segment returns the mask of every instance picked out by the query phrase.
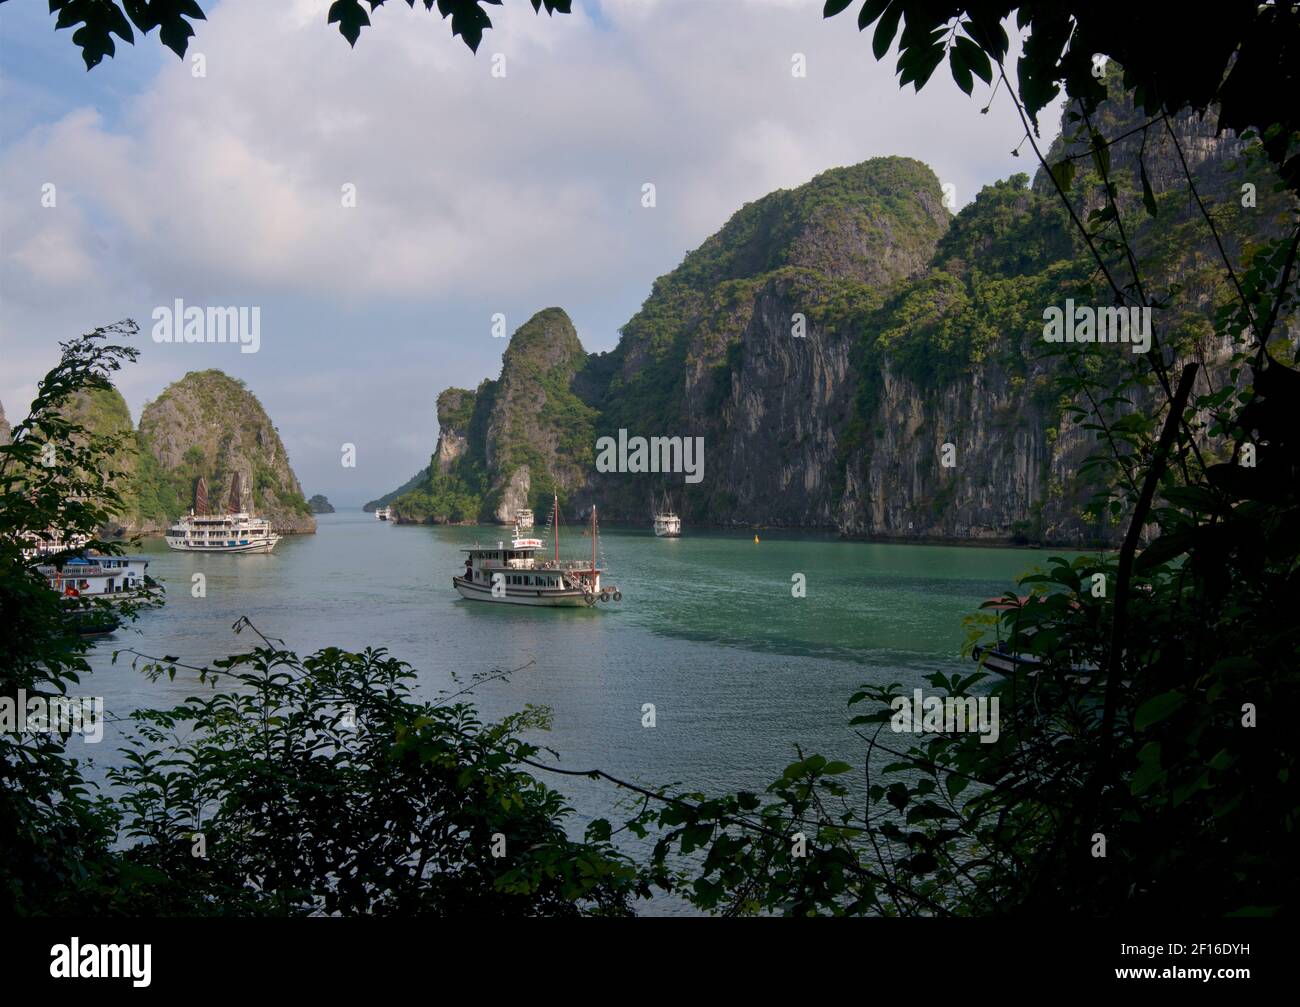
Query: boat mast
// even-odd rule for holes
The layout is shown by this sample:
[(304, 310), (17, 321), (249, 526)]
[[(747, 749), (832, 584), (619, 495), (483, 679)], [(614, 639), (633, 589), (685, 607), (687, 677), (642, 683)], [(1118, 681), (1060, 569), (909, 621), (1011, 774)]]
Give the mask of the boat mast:
[(591, 543), (592, 553), (591, 570), (592, 568), (593, 577), (596, 569), (596, 506), (593, 501), (591, 519)]
[(559, 536), (558, 499), (558, 492), (554, 492), (553, 501), (554, 542), (554, 549), (555, 561), (558, 566), (559, 560), (558, 542)]

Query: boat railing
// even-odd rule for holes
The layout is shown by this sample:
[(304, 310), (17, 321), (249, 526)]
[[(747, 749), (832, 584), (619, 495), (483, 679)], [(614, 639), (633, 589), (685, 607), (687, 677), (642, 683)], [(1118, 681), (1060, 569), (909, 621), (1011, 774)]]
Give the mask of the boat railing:
[(84, 565), (79, 564), (65, 566), (61, 573), (52, 565), (44, 565), (37, 567), (38, 572), (45, 576), (52, 577), (59, 577), (65, 580), (75, 580), (114, 575), (126, 572), (127, 568), (117, 568), (109, 569), (96, 565)]
[(508, 560), (488, 559), (479, 559), (474, 565), (480, 569), (514, 569), (545, 571), (587, 572), (591, 570), (590, 560), (565, 560), (557, 561), (541, 557), (533, 558)]

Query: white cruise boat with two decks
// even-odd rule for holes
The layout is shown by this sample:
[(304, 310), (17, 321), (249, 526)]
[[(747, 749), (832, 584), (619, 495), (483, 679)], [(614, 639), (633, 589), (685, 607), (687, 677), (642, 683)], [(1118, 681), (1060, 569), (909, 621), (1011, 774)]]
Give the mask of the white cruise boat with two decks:
[(49, 563), (36, 565), (37, 572), (43, 576), (55, 592), (67, 599), (107, 599), (113, 601), (146, 597), (156, 593), (156, 586), (146, 573), (150, 561), (140, 556), (108, 556), (92, 550), (69, 557), (60, 564)]
[(146, 574), (149, 560), (139, 556), (106, 555), (91, 549), (68, 556), (65, 549), (51, 548), (37, 552), (33, 568), (60, 598), (65, 619), (77, 633), (89, 636), (111, 633), (121, 625), (121, 616), (116, 609), (124, 602), (136, 603), (142, 607), (152, 607), (162, 603), (163, 588)]
[(220, 514), (208, 514), (206, 481), (201, 476), (196, 491), (195, 507), (165, 532), (165, 542), (173, 550), (206, 553), (270, 553), (281, 537), (273, 531), (269, 520), (256, 517), (243, 509), (240, 479), (236, 473), (230, 496), (228, 512)]
[(597, 602), (622, 601), (622, 591), (602, 579), (603, 570), (597, 564), (597, 530), (596, 509), (593, 504), (591, 516), (591, 560), (561, 560), (559, 552), (559, 517), (557, 496), (550, 526), (553, 542), (553, 554), (548, 556), (545, 540), (528, 534), (528, 530), (516, 524), (510, 544), (499, 541), (495, 548), (476, 546), (464, 550), (466, 557), (463, 573), (453, 577), (453, 585), (461, 596), (470, 600), (542, 607), (594, 607)]

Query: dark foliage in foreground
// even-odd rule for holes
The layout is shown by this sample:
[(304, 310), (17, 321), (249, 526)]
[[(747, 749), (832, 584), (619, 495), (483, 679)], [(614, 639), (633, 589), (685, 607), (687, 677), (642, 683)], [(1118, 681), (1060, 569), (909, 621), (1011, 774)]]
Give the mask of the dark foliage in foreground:
[[(128, 836), (141, 842), (127, 854), (130, 864), (156, 872), (175, 908), (186, 912), (251, 914), (624, 915), (639, 884), (636, 870), (604, 841), (570, 842), (561, 826), (568, 813), (559, 795), (517, 767), (538, 750), (515, 737), (517, 731), (548, 726), (545, 712), (531, 709), (485, 726), (467, 703), (419, 703), (411, 700), (412, 669), (378, 650), (355, 654), (329, 648), (303, 659), (266, 641), (252, 652), (215, 662), (224, 691), (196, 698), (171, 711), (140, 711), (127, 767), (109, 774), (123, 790)], [(594, 823), (589, 835), (609, 832), (604, 823)]]
[[(79, 737), (27, 731), (0, 733), (0, 904), (6, 914), (348, 914), (621, 915), (644, 885), (635, 869), (610, 846), (608, 823), (594, 822), (584, 843), (568, 839), (563, 826), (569, 813), (559, 796), (519, 768), (538, 751), (515, 734), (547, 725), (546, 711), (528, 709), (497, 724), (482, 724), (464, 701), (418, 702), (411, 697), (411, 668), (377, 650), (356, 654), (329, 648), (303, 659), (263, 637), (262, 646), (198, 670), (200, 695), (171, 711), (137, 711), (125, 765), (110, 773), (111, 793), (98, 793), (84, 778)], [(13, 429), (13, 443), (0, 447), (0, 697), (94, 694), (85, 654), (89, 645), (68, 623), (59, 598), (21, 555), (33, 534), (115, 553), (122, 547), (95, 537), (121, 506), (110, 458), (119, 446), (61, 418), (59, 406), (82, 389), (97, 387), (136, 351), (104, 340), (136, 335), (134, 323), (121, 323), (65, 344), (62, 362), (42, 380), (29, 417)], [(164, 657), (143, 670), (174, 675), (179, 665)]]
[[(865, 686), (849, 703), (868, 707), (854, 722), (869, 729), (861, 788), (845, 785), (850, 763), (812, 755), (789, 767), (764, 795), (685, 796), (657, 816), (670, 831), (656, 853), (665, 863), (670, 847), (708, 850), (691, 896), (710, 911), (858, 914), (1274, 914), (1293, 908), (1300, 892), (1291, 857), (1300, 816), (1292, 711), (1300, 700), (1300, 373), (1288, 331), (1296, 315), (1300, 225), (1293, 202), (1285, 235), (1232, 255), (1189, 172), (1187, 198), (1219, 252), (1225, 301), (1218, 305), (1213, 335), (1233, 350), (1229, 382), (1216, 387), (1203, 371), (1196, 351), (1157, 327), (1152, 351), (1104, 369), (1078, 345), (1061, 346), (1058, 386), (1075, 421), (1096, 434), (1099, 449), (1088, 465), (1105, 480), (1094, 506), (1126, 521), (1129, 530), (1118, 556), (1063, 561), (1020, 581), (1030, 600), (1008, 591), (1001, 615), (976, 620), (976, 635), (998, 617), (1012, 649), (1039, 664), (993, 684), (985, 673), (930, 677), (938, 696), (995, 696), (1000, 702), (1000, 738), (988, 745), (975, 733), (932, 731), (914, 744), (886, 731), (903, 684)], [(1295, 105), (1269, 73), (1282, 53), (1293, 68), (1300, 22), (1294, 5), (1227, 5), (1209, 32), (1201, 19), (1167, 20), (1152, 6), (1015, 4), (963, 7), (897, 0), (865, 0), (858, 26), (876, 24), (874, 55), (884, 57), (901, 24), (900, 83), (922, 87), (944, 58), (967, 94), (974, 75), (1006, 87), (1037, 154), (1035, 116), (1062, 87), (1074, 101), (1068, 118), (1094, 169), (1073, 193), (1074, 160), (1044, 165), (1093, 261), (1093, 302), (1160, 309), (1179, 302), (1180, 289), (1153, 290), (1133, 238), (1134, 215), (1162, 213), (1141, 165), (1130, 186), (1111, 173), (1109, 151), (1119, 137), (1103, 135), (1093, 119), (1106, 87), (1092, 71), (1094, 53), (1111, 54), (1124, 64), (1122, 81), (1152, 118), (1138, 129), (1168, 131), (1179, 108), (1219, 106), (1220, 122), (1243, 130), (1252, 164), (1272, 163), (1280, 190), (1296, 189)], [(1014, 92), (1002, 64), (1009, 42), (1000, 21), (1012, 10), (1028, 33)], [(1135, 389), (1152, 389), (1159, 407), (1147, 413), (1132, 408)], [(853, 0), (828, 0), (826, 15), (840, 14)], [(1178, 39), (1140, 45), (1150, 35), (1175, 31)]]

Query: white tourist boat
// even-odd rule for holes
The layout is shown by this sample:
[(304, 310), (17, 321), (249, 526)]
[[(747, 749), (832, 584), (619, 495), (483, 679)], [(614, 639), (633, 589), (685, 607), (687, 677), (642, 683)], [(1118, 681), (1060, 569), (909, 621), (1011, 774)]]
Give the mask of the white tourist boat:
[(51, 588), (65, 598), (122, 600), (147, 596), (157, 589), (147, 576), (148, 559), (138, 556), (108, 556), (89, 551), (66, 559), (60, 567), (54, 564), (41, 564), (34, 567), (48, 582)]
[(547, 557), (544, 539), (528, 535), (526, 529), (516, 526), (510, 545), (501, 540), (493, 547), (476, 546), (464, 550), (466, 557), (463, 573), (453, 577), (453, 585), (462, 597), (471, 600), (543, 607), (591, 607), (600, 602), (621, 601), (621, 590), (602, 581), (602, 571), (597, 564), (597, 536), (596, 507), (591, 508), (591, 560), (561, 560), (559, 554), (557, 497), (551, 522), (553, 554)]
[(535, 520), (533, 511), (530, 509), (518, 509), (515, 515), (516, 528), (520, 530), (530, 530), (534, 528)]
[(658, 537), (680, 537), (682, 526), (681, 518), (674, 512), (666, 493), (661, 504), (656, 507), (653, 519), (653, 526), (654, 534)]
[(22, 543), (21, 552), (22, 559), (29, 563), (50, 555), (68, 551), (82, 549), (91, 540), (87, 534), (74, 535), (70, 540), (65, 541), (57, 530), (50, 528), (43, 535), (29, 531), (21, 533), (19, 538)]
[(383, 507), (381, 508), (377, 508), (374, 512), (376, 519), (380, 521), (389, 521), (392, 517), (392, 512), (391, 507)]
[(117, 606), (124, 602), (134, 602), (146, 607), (162, 602), (163, 587), (147, 576), (148, 560), (138, 556), (108, 556), (92, 550), (65, 558), (62, 562), (38, 562), (32, 567), (61, 599), (66, 620), (77, 633), (88, 636), (103, 635), (114, 631), (122, 624)]
[(269, 553), (281, 537), (272, 530), (269, 520), (256, 517), (243, 509), (239, 477), (237, 473), (231, 492), (228, 512), (221, 514), (208, 514), (206, 482), (201, 477), (197, 489), (195, 507), (166, 531), (165, 540), (170, 548), (180, 551), (211, 553)]

